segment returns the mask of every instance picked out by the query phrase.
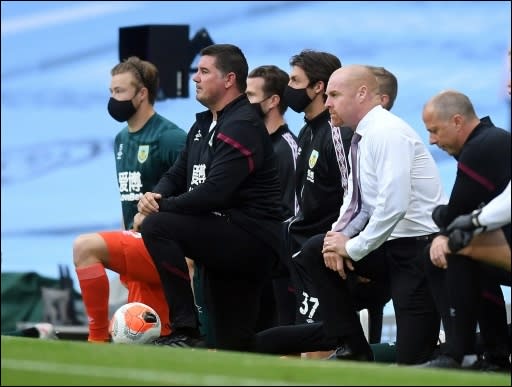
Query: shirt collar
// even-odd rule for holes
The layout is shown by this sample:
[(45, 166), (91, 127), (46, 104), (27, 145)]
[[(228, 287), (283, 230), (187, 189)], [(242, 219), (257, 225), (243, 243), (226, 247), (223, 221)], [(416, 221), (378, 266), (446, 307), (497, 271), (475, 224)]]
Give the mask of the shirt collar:
[(361, 120), (357, 126), (355, 132), (359, 134), (363, 138), (367, 132), (368, 128), (372, 126), (373, 122), (377, 120), (379, 116), (384, 110), (381, 105), (377, 105), (368, 112), (366, 114)]
[(330, 115), (328, 109), (326, 109), (309, 121), (304, 115), (304, 119), (307, 125), (312, 126), (310, 127), (317, 128), (323, 126), (324, 123), (329, 119)]

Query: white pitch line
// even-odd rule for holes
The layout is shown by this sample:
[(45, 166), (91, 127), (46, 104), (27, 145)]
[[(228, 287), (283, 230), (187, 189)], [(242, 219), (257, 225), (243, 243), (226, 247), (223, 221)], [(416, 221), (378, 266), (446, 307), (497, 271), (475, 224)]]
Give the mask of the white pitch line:
[(197, 373), (174, 371), (151, 370), (138, 368), (123, 368), (83, 364), (63, 363), (1, 358), (1, 370), (11, 369), (12, 370), (20, 370), (26, 372), (39, 372), (51, 374), (67, 375), (89, 377), (102, 377), (116, 379), (129, 379), (135, 381), (151, 383), (162, 383), (168, 385), (245, 385), (249, 386), (260, 385), (294, 385), (281, 380), (257, 379), (251, 379), (243, 377), (216, 375), (211, 374), (201, 375)]
[(1, 35), (12, 34), (63, 23), (100, 16), (112, 13), (117, 13), (127, 11), (139, 6), (143, 2), (133, 1), (125, 1), (121, 2), (98, 2), (96, 3), (92, 2), (88, 4), (67, 8), (50, 10), (29, 15), (3, 20), (1, 24)]

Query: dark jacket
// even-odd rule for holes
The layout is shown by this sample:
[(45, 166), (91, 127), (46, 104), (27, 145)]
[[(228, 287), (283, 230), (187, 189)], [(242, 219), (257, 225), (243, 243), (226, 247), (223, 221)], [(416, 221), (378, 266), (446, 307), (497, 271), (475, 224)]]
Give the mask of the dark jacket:
[[(299, 211), (295, 218), (290, 222), (289, 231), (292, 243), (290, 247), (292, 254), (297, 251), (304, 242), (310, 237), (320, 233), (324, 233), (330, 230), (333, 222), (338, 218), (340, 208), (343, 202), (344, 193), (341, 181), (341, 174), (334, 146), (331, 127), (329, 123), (329, 112), (326, 110), (311, 120), (306, 120), (306, 125), (301, 129), (298, 139), (300, 149), (297, 161), (296, 190), (299, 202)], [(345, 156), (345, 161), (348, 165), (347, 159), (353, 130), (345, 127), (340, 128)]]
[(484, 117), (466, 140), (459, 155), (455, 157), (457, 161), (457, 174), (448, 204), (436, 208), (436, 222), (441, 228), (442, 233), (446, 233), (442, 229), (458, 216), (471, 212), (482, 204), (486, 204), (503, 191), (511, 178), (511, 132), (496, 127), (488, 117)]
[(276, 156), (278, 160), (278, 166), (280, 183), (282, 198), (282, 206), (285, 218), (287, 219), (295, 215), (298, 208), (298, 203), (295, 191), (296, 160), (298, 153), (297, 137), (291, 132), (286, 124), (278, 128), (275, 132), (271, 134), (271, 138)]
[(155, 192), (161, 193), (163, 197), (159, 204), (161, 211), (167, 211), (190, 214), (214, 213), (228, 217), (233, 222), (272, 246), (277, 252), (279, 248), (279, 227), (284, 218), (280, 205), (280, 191), (276, 159), (270, 138), (262, 120), (257, 115), (244, 94), (229, 103), (217, 116), (218, 120), (214, 128), (209, 132), (213, 114), (209, 111), (198, 113), (196, 119), (188, 134), (186, 145), (175, 164), (165, 173), (155, 188)]

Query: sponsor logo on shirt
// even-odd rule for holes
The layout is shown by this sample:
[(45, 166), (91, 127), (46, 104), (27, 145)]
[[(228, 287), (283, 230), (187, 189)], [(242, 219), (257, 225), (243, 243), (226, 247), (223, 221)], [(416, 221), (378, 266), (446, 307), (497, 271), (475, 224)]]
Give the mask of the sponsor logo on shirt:
[(119, 172), (118, 175), (119, 190), (121, 195), (121, 201), (138, 201), (143, 195), (141, 191), (142, 189), (141, 173), (138, 171), (128, 171), (124, 172)]
[(315, 182), (314, 173), (314, 171), (310, 169), (308, 169), (307, 172), (307, 180), (313, 183)]
[(192, 190), (195, 187), (205, 182), (206, 176), (206, 165), (204, 164), (197, 164), (193, 166), (191, 182), (190, 183), (190, 189), (188, 190)]

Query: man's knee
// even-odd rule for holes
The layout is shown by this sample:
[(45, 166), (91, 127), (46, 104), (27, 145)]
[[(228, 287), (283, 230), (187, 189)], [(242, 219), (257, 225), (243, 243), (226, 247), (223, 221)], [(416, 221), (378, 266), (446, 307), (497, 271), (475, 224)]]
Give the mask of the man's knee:
[[(163, 216), (167, 215), (163, 213), (154, 213), (145, 217), (142, 223), (140, 232), (145, 242), (148, 239), (152, 239), (157, 236), (163, 234), (162, 228)], [(172, 222), (165, 221), (166, 228), (172, 226)]]
[(90, 265), (95, 263), (102, 262), (102, 258), (101, 251), (106, 250), (104, 246), (103, 241), (100, 235), (96, 233), (92, 234), (82, 234), (77, 237), (73, 243), (73, 260), (75, 267), (81, 267)]
[(471, 268), (475, 269), (478, 267), (478, 263), (475, 261), (469, 256), (465, 254), (449, 254), (447, 257), (448, 264), (452, 269), (457, 270), (468, 270)]
[(298, 265), (304, 267), (314, 266), (320, 262), (323, 264), (323, 258), (322, 251), (323, 241), (325, 236), (324, 234), (320, 234), (312, 237), (307, 240), (302, 247), (299, 254), (294, 258), (294, 262)]
[(140, 227), (140, 232), (143, 238), (144, 239), (153, 235), (156, 225), (157, 222), (155, 222), (156, 218), (155, 214), (150, 214), (144, 218)]

